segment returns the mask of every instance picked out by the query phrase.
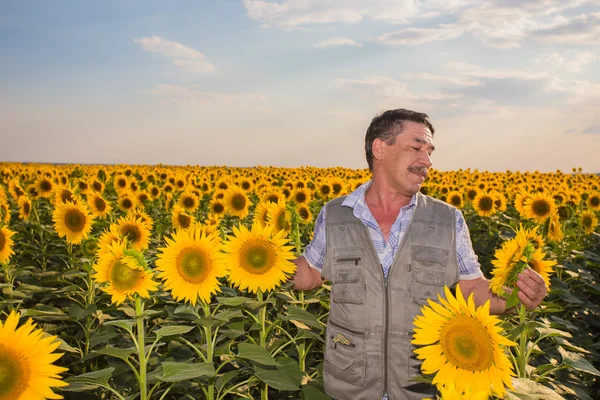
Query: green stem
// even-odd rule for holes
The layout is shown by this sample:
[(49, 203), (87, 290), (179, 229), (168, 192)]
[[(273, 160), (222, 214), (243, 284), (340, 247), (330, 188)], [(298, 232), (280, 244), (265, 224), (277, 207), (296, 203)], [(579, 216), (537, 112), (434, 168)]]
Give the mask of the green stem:
[[(207, 350), (206, 360), (211, 363), (213, 363), (214, 351), (214, 344), (211, 330), (211, 326), (204, 326), (204, 330), (206, 339), (206, 352)], [(207, 400), (214, 400), (215, 390), (215, 378), (211, 377), (208, 384), (207, 391)], [(205, 303), (203, 303), (204, 312), (206, 317), (211, 316), (210, 305)]]
[[(259, 318), (261, 326), (260, 335), (260, 345), (263, 349), (267, 350), (266, 345), (266, 340), (267, 338), (265, 321), (266, 319), (266, 305), (264, 304), (260, 306), (259, 314)], [(268, 400), (268, 385), (262, 381), (261, 386), (261, 400)], [(263, 293), (259, 288), (257, 295), (259, 303), (263, 301)]]
[(526, 310), (524, 305), (520, 303), (519, 310), (519, 322), (522, 328), (520, 335), (519, 350), (518, 361), (519, 377), (524, 378), (526, 377), (527, 353), (527, 341), (528, 331), (526, 325)]
[(146, 372), (147, 365), (146, 365), (145, 342), (145, 329), (143, 312), (144, 314), (144, 304), (140, 296), (136, 295), (135, 301), (137, 325), (137, 331), (138, 337), (137, 346), (139, 361), (139, 376), (140, 400), (148, 400), (148, 392)]

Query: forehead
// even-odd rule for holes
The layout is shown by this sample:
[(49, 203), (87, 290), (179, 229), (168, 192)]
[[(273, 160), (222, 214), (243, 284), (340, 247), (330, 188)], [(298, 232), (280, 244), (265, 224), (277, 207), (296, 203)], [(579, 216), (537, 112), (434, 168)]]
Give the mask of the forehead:
[(406, 121), (403, 125), (404, 125), (401, 133), (397, 137), (397, 139), (404, 140), (413, 141), (417, 141), (428, 144), (433, 145), (433, 135), (429, 129), (426, 125), (410, 121)]

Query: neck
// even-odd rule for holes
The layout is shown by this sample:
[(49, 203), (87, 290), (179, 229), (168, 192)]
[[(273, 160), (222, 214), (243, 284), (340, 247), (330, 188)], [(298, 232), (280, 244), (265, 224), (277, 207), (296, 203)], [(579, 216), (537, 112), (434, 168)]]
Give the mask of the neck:
[(400, 192), (396, 189), (396, 190), (384, 181), (376, 179), (374, 177), (371, 184), (365, 194), (365, 200), (369, 206), (372, 206), (381, 209), (384, 213), (391, 212), (396, 212), (401, 208), (409, 204), (412, 198), (412, 195), (408, 195)]

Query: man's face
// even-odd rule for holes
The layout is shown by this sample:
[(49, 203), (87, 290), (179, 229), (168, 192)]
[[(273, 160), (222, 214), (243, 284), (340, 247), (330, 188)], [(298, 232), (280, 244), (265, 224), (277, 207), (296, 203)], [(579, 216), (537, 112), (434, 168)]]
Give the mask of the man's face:
[(374, 173), (382, 173), (388, 183), (393, 189), (399, 193), (407, 196), (411, 196), (418, 192), (427, 175), (428, 171), (432, 164), (431, 155), (434, 150), (433, 140), (433, 136), (429, 129), (423, 124), (407, 121), (404, 125), (402, 132), (397, 135), (393, 144), (382, 143), (383, 149), (383, 155), (379, 167)]

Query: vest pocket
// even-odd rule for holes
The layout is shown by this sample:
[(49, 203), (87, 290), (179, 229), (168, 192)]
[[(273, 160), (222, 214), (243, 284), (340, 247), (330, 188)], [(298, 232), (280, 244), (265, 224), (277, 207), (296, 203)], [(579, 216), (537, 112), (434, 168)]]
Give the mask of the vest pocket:
[(331, 291), (331, 298), (333, 302), (338, 303), (363, 304), (365, 303), (366, 291), (364, 275), (362, 269), (336, 269), (334, 273), (334, 279)]
[(421, 305), (428, 304), (427, 299), (431, 299), (436, 300), (436, 293), (443, 293), (442, 289), (445, 284), (445, 271), (432, 270), (416, 267), (411, 264), (409, 268), (411, 272), (410, 291), (413, 302)]
[(336, 325), (329, 321), (327, 327), (326, 337), (325, 360), (323, 368), (325, 375), (330, 375), (335, 378), (359, 387), (364, 386), (366, 377), (366, 357), (364, 340), (364, 336), (355, 331), (349, 330)]
[(449, 258), (449, 250), (441, 248), (428, 246), (415, 245), (411, 245), (410, 252), (411, 250), (411, 261), (434, 267), (445, 266), (448, 264)]

